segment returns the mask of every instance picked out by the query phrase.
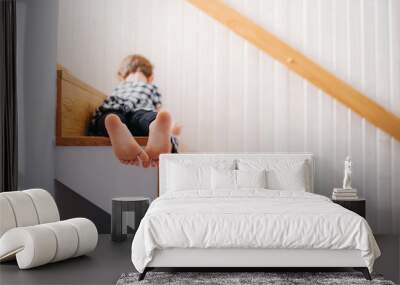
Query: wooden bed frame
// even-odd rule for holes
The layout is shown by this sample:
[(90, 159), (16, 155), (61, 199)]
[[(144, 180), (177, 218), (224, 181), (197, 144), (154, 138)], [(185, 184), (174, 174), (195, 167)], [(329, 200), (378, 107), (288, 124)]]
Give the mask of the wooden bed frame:
[[(57, 98), (56, 121), (56, 146), (110, 146), (111, 144), (108, 137), (103, 137), (87, 136), (86, 134), (89, 121), (93, 112), (105, 99), (106, 95), (89, 85), (76, 78), (73, 74), (61, 65), (57, 65)], [(134, 137), (140, 145), (146, 145), (147, 141), (147, 137)]]

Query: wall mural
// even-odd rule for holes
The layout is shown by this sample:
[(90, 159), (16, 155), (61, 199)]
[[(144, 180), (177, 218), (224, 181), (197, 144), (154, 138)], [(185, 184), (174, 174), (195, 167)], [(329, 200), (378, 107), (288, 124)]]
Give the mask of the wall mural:
[[(358, 195), (367, 199), (367, 219), (377, 233), (394, 233), (400, 231), (400, 177), (397, 173), (400, 168), (400, 143), (339, 102), (291, 71), (283, 64), (269, 56), (186, 1), (178, 0), (117, 0), (60, 1), (59, 13), (57, 142), (59, 146), (56, 176), (62, 181), (90, 200), (107, 210), (112, 195), (129, 192), (134, 187), (135, 194), (150, 193), (157, 195), (156, 169), (159, 154), (173, 152), (312, 152), (316, 160), (315, 187), (317, 193), (330, 197), (333, 188), (343, 186), (343, 162), (350, 154), (353, 167), (352, 186), (358, 190)], [(272, 33), (340, 79), (396, 116), (400, 116), (400, 10), (398, 1), (338, 1), (296, 0), (290, 1), (256, 0), (252, 1), (228, 0), (227, 4)], [(81, 172), (83, 168), (93, 178), (89, 184)]]

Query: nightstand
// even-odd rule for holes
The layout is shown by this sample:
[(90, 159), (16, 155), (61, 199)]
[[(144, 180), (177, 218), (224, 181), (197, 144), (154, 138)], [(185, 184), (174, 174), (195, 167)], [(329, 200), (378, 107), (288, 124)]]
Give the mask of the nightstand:
[(337, 204), (341, 205), (343, 207), (356, 213), (364, 218), (366, 217), (366, 201), (365, 199), (345, 200), (337, 200), (333, 199), (332, 201)]
[(132, 234), (133, 237), (139, 225), (141, 220), (144, 216), (150, 204), (150, 198), (144, 197), (121, 197), (117, 198), (112, 198), (112, 218), (111, 233), (112, 241), (123, 241), (127, 239), (128, 235)]

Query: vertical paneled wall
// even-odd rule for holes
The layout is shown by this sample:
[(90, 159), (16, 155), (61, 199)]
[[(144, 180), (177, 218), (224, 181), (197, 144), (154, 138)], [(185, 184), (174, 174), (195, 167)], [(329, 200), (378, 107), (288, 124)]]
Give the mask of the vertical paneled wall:
[[(155, 80), (163, 94), (165, 107), (171, 111), (175, 119), (184, 124), (182, 143), (191, 151), (202, 152), (211, 151), (230, 152), (234, 151), (267, 152), (313, 152), (317, 159), (316, 192), (329, 196), (333, 187), (341, 186), (344, 159), (348, 153), (353, 159), (353, 184), (367, 200), (367, 218), (375, 231), (381, 233), (400, 233), (400, 143), (368, 123), (353, 112), (222, 26), (183, 0), (60, 0), (58, 61), (86, 82), (107, 93), (116, 83), (116, 71), (119, 61), (127, 54), (140, 53), (150, 58), (155, 65)], [(365, 94), (400, 116), (400, 0), (229, 0), (228, 3), (286, 41)]]

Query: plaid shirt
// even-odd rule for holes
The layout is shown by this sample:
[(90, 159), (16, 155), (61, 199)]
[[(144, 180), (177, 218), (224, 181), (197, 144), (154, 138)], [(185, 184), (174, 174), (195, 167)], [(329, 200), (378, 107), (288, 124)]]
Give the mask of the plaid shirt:
[[(96, 135), (96, 123), (99, 118), (108, 113), (115, 112), (125, 114), (139, 110), (144, 110), (156, 112), (159, 107), (161, 107), (161, 96), (156, 86), (152, 84), (150, 84), (140, 81), (133, 82), (131, 81), (123, 81), (118, 86), (113, 89), (111, 96), (105, 99), (101, 106), (96, 109), (89, 124), (88, 130), (87, 134), (91, 136)], [(179, 144), (177, 137), (171, 137), (172, 148), (171, 153), (177, 153)]]
[(89, 135), (93, 135), (93, 130), (98, 119), (105, 114), (116, 112), (125, 114), (139, 110), (154, 111), (155, 113), (161, 105), (161, 96), (156, 86), (155, 85), (139, 81), (135, 82), (129, 81), (123, 81), (113, 89), (111, 96), (107, 97), (102, 104), (95, 111), (89, 124), (88, 133)]
[(139, 110), (156, 111), (161, 105), (161, 96), (158, 92), (158, 88), (154, 85), (143, 82), (138, 82), (122, 81), (118, 86), (113, 89), (111, 96), (106, 99), (100, 107), (102, 109), (109, 111), (117, 111), (121, 110), (126, 112)]

